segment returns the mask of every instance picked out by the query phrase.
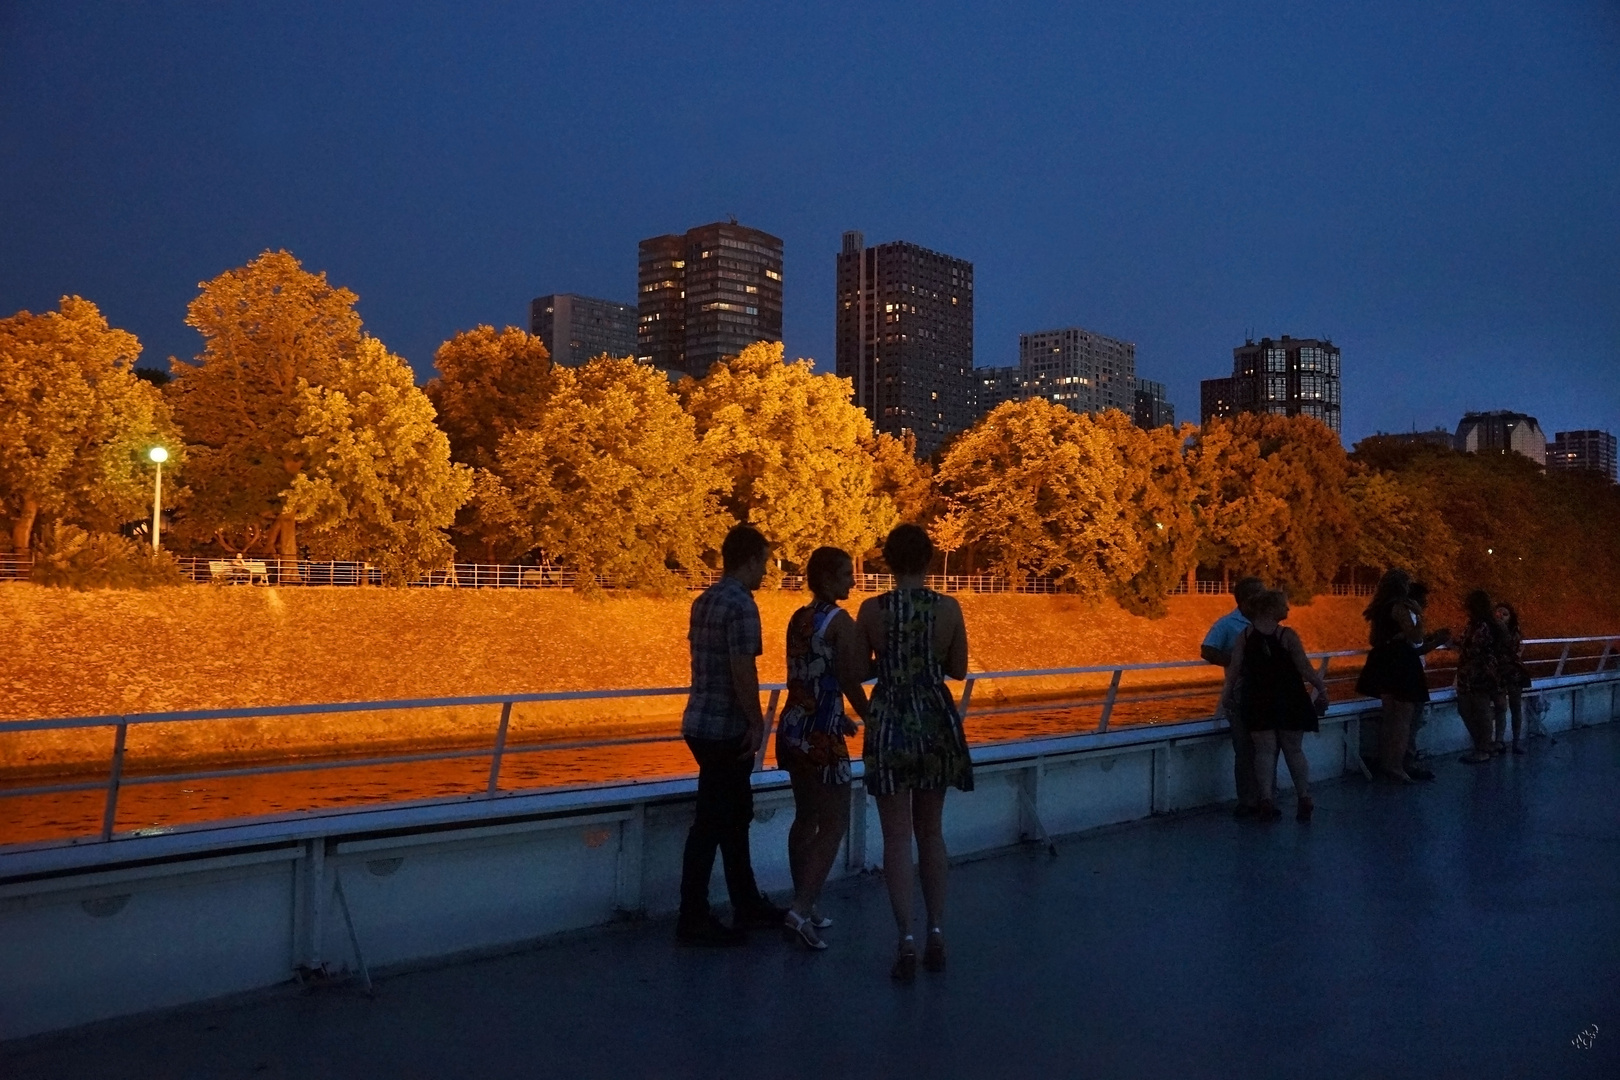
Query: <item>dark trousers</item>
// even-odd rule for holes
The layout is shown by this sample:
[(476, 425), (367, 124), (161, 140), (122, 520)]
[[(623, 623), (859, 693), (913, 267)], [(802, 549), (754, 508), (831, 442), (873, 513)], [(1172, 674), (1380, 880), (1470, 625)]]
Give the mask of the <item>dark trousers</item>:
[(752, 757), (742, 757), (743, 738), (719, 740), (689, 738), (685, 739), (699, 767), (694, 825), (689, 832), (684, 851), (681, 891), (681, 920), (700, 920), (709, 914), (709, 885), (717, 847), (721, 853), (728, 890), (734, 913), (758, 904), (761, 896), (754, 877), (749, 848), (749, 828), (754, 814), (751, 783)]
[(1227, 716), (1234, 753), (1234, 779), (1237, 798), (1240, 805), (1256, 807), (1261, 799), (1257, 777), (1254, 740), (1242, 718), (1240, 709), (1233, 708)]

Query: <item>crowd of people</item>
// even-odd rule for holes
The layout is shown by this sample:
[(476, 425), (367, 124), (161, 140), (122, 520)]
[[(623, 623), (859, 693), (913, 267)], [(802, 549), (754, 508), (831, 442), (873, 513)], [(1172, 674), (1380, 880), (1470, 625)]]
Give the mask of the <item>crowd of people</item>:
[[(793, 901), (781, 908), (759, 890), (748, 843), (753, 811), (751, 777), (766, 737), (756, 662), (764, 647), (755, 599), (771, 555), (765, 536), (746, 524), (731, 529), (722, 546), (723, 578), (693, 601), (689, 635), (693, 678), (681, 730), (698, 766), (696, 809), (684, 850), (677, 940), (689, 945), (730, 946), (746, 943), (748, 929), (779, 929), (788, 940), (813, 951), (828, 948), (822, 933), (833, 924), (817, 903), (850, 825), (853, 771), (847, 738), (863, 730), (864, 788), (875, 800), (882, 830), (884, 875), (897, 932), (892, 978), (912, 982), (919, 966), (938, 973), (947, 966), (943, 928), (948, 861), (941, 820), (947, 791), (973, 789), (973, 770), (959, 709), (944, 682), (967, 674), (968, 641), (961, 607), (953, 598), (925, 587), (925, 573), (936, 550), (924, 528), (907, 524), (893, 529), (881, 549), (896, 586), (863, 602), (853, 617), (840, 606), (854, 587), (854, 563), (849, 553), (829, 546), (815, 550), (805, 568), (811, 600), (792, 615), (786, 633), (787, 695), (775, 738), (776, 760), (791, 780), (796, 814), (787, 838)], [(1278, 820), (1274, 780), (1279, 755), (1294, 781), (1297, 821), (1310, 822), (1314, 810), (1303, 738), (1316, 731), (1329, 703), (1323, 671), (1313, 666), (1297, 633), (1283, 624), (1290, 614), (1287, 595), (1250, 576), (1234, 585), (1235, 608), (1212, 626), (1200, 650), (1204, 659), (1225, 669), (1218, 708), (1230, 727), (1238, 818)], [(1415, 736), (1430, 694), (1423, 655), (1453, 641), (1450, 629), (1424, 630), (1428, 588), (1402, 570), (1391, 569), (1365, 611), (1371, 649), (1355, 687), (1380, 701), (1378, 776), (1403, 785), (1435, 776), (1418, 761)], [(1525, 668), (1517, 613), (1477, 589), (1466, 598), (1468, 625), (1458, 639), (1457, 702), (1473, 743), (1463, 762), (1480, 763), (1508, 750), (1523, 754)], [(718, 850), (734, 917), (728, 926), (710, 911), (709, 882)], [(918, 950), (912, 897), (919, 876), (924, 907), (923, 948)]]

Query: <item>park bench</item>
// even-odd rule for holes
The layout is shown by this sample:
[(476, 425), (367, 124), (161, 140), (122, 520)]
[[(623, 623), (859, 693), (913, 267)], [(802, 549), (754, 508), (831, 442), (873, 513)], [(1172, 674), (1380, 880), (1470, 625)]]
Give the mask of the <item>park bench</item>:
[(264, 560), (210, 560), (208, 564), (212, 583), (256, 583), (269, 584), (268, 567)]

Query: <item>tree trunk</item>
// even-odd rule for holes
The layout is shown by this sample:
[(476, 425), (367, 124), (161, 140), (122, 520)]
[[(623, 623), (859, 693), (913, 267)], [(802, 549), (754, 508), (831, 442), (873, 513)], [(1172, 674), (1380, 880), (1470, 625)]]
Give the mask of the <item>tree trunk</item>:
[(278, 581), (296, 580), (298, 573), (296, 563), (298, 553), (296, 541), (296, 519), (292, 513), (283, 511), (278, 516), (272, 530), (278, 558)]
[(21, 512), (13, 524), (12, 534), (13, 548), (16, 553), (22, 554), (30, 552), (31, 538), (38, 512), (38, 503), (32, 496), (24, 496)]

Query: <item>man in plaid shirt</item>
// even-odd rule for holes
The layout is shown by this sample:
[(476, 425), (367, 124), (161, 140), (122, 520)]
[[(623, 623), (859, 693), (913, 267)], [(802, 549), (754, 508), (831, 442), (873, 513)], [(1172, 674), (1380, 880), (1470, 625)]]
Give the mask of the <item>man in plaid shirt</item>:
[[(692, 666), (691, 687), (681, 730), (699, 768), (695, 816), (684, 850), (678, 941), (695, 945), (733, 945), (745, 942), (745, 928), (780, 928), (786, 913), (760, 894), (750, 862), (749, 831), (753, 815), (751, 776), (754, 759), (764, 737), (756, 659), (763, 651), (758, 609), (751, 593), (761, 584), (769, 556), (766, 539), (754, 528), (742, 524), (731, 529), (722, 545), (724, 577), (693, 601), (689, 634)], [(709, 907), (709, 883), (717, 847), (721, 853), (733, 911), (733, 926), (727, 927), (713, 916)]]

